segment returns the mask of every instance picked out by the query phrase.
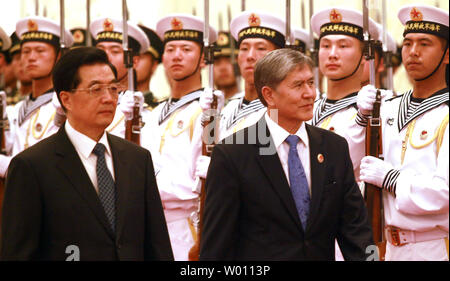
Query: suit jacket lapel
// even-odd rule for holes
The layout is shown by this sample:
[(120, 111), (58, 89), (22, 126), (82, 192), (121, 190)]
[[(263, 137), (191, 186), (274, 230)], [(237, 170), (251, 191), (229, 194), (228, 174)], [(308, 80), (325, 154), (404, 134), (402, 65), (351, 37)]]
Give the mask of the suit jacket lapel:
[(105, 229), (112, 239), (114, 239), (114, 234), (113, 234), (102, 205), (91, 181), (73, 145), (66, 134), (64, 125), (62, 126), (57, 133), (56, 152), (58, 160), (57, 165), (58, 169), (64, 174), (75, 189), (86, 202), (93, 213)]
[[(116, 237), (120, 237), (124, 225), (126, 212), (128, 192), (130, 188), (131, 178), (131, 173), (130, 169), (131, 165), (128, 165), (122, 152), (122, 146), (113, 138), (108, 134), (108, 139), (111, 149), (114, 166), (115, 179), (116, 195), (116, 233)], [(118, 156), (122, 154), (122, 157)]]
[[(326, 174), (326, 164), (327, 162), (326, 155), (324, 155), (323, 144), (323, 139), (321, 135), (317, 130), (317, 129), (307, 124), (306, 128), (308, 133), (310, 149), (310, 157), (311, 179), (311, 195), (310, 211), (307, 223), (307, 230), (315, 222), (315, 218), (318, 213), (324, 185), (324, 181)], [(321, 164), (318, 159), (319, 154), (323, 155), (324, 159)]]
[[(267, 125), (265, 121), (264, 115), (258, 122), (255, 126), (259, 126), (256, 128), (256, 132), (260, 133), (265, 131), (267, 136), (257, 137), (256, 144), (259, 150), (256, 154), (257, 161), (263, 170), (265, 175), (267, 176), (272, 186), (272, 187), (281, 199), (289, 214), (301, 232), (303, 233), (303, 229), (300, 221), (295, 203), (287, 180), (278, 155), (275, 147), (274, 146), (275, 153), (269, 154), (262, 154), (259, 149), (263, 146), (265, 146), (268, 144), (262, 144), (260, 140), (268, 138), (273, 146), (273, 140), (268, 129)], [(265, 128), (265, 130), (260, 130), (257, 128)]]

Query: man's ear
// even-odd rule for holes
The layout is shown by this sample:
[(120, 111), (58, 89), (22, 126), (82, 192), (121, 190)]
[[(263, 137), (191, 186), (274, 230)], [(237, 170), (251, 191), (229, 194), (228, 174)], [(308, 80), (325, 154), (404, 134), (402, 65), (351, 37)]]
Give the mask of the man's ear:
[(204, 52), (202, 52), (201, 55), (200, 61), (201, 60), (199, 65), (202, 70), (206, 65), (204, 59)]
[(267, 104), (267, 108), (268, 107), (274, 108), (275, 104), (274, 95), (276, 94), (274, 90), (273, 90), (268, 86), (263, 86), (261, 90), (262, 95)]
[(66, 110), (67, 111), (71, 111), (72, 109), (72, 101), (71, 97), (72, 95), (70, 92), (66, 91), (61, 91), (59, 95), (59, 99), (61, 104)]
[(139, 62), (140, 58), (140, 56), (136, 55), (138, 56), (133, 56), (133, 60), (132, 58), (133, 64), (133, 68), (136, 68)]
[(447, 47), (446, 52), (443, 62), (445, 64), (449, 64), (449, 47), (448, 49)]

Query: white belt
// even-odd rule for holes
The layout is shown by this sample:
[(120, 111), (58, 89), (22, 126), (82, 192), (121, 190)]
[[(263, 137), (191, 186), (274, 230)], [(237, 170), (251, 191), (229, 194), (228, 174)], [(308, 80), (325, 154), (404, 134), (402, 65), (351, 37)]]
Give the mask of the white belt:
[(386, 238), (388, 242), (395, 246), (402, 246), (409, 243), (414, 243), (435, 240), (448, 237), (448, 232), (437, 228), (429, 231), (424, 232), (420, 232), (409, 230), (400, 229), (392, 226), (387, 226), (385, 230)]

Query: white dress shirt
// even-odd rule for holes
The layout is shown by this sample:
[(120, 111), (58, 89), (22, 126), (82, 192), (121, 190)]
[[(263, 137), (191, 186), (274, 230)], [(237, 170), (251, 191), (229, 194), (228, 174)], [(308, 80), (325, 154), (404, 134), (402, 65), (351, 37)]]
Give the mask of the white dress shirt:
[[(279, 157), (289, 185), (290, 185), (289, 176), (288, 158), (289, 150), (289, 144), (285, 142), (286, 138), (291, 134), (276, 123), (269, 117), (266, 111), (265, 116), (266, 122), (275, 146)], [(297, 149), (299, 156), (300, 160), (302, 163), (307, 180), (309, 190), (311, 196), (311, 173), (310, 162), (309, 139), (307, 134), (305, 122), (302, 122), (300, 127), (295, 134), (301, 139), (297, 144)]]
[[(74, 146), (81, 160), (92, 183), (97, 193), (98, 193), (98, 186), (96, 168), (97, 160), (97, 156), (93, 152), (93, 150), (97, 142), (96, 142), (87, 136), (77, 131), (71, 126), (69, 120), (65, 124), (65, 129), (68, 136), (70, 140)], [(108, 168), (114, 180), (115, 178), (112, 156), (110, 147), (107, 138), (106, 131), (98, 142), (106, 146), (105, 156), (105, 160)]]

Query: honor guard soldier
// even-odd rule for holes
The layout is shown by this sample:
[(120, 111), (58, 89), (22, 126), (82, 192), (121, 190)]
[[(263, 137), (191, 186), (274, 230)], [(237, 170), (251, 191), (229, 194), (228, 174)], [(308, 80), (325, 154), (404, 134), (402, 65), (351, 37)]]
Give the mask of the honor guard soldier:
[(0, 26), (0, 75), (1, 77), (0, 84), (1, 90), (4, 86), (3, 74), (5, 68), (8, 63), (9, 58), (8, 60), (7, 52), (11, 45), (11, 41), (10, 39), (3, 29)]
[[(111, 133), (118, 136), (125, 137), (125, 118), (128, 120), (133, 118), (133, 107), (135, 103), (135, 97), (139, 100), (140, 106), (140, 112), (143, 116), (148, 113), (143, 111), (144, 98), (142, 93), (137, 91), (134, 92), (125, 90), (129, 89), (128, 80), (128, 72), (124, 62), (124, 53), (122, 44), (123, 36), (123, 21), (109, 18), (101, 18), (94, 21), (90, 24), (90, 32), (95, 41), (95, 46), (100, 49), (106, 52), (111, 63), (116, 67), (118, 80), (124, 91), (120, 95), (116, 114), (113, 121), (106, 130)], [(135, 24), (128, 22), (128, 47), (132, 52), (134, 69), (138, 64), (140, 55), (147, 51), (150, 45), (148, 38), (142, 30)]]
[[(363, 51), (363, 16), (361, 12), (345, 8), (328, 8), (315, 13), (311, 19), (312, 31), (319, 35), (319, 50), (318, 57), (320, 70), (327, 79), (327, 92), (324, 97), (316, 100), (314, 107), (314, 115), (311, 124), (338, 134), (347, 140), (354, 171), (355, 179), (361, 187), (359, 176), (360, 162), (365, 155), (365, 130), (355, 122), (358, 112), (356, 104), (358, 91), (362, 88), (361, 84), (364, 78), (364, 70), (366, 62)], [(378, 38), (378, 30), (374, 21), (369, 18), (370, 34), (372, 38)], [(342, 255), (336, 242), (336, 260), (343, 260)]]
[(7, 103), (11, 104), (18, 91), (17, 88), (17, 79), (14, 74), (12, 62), (12, 57), (9, 51), (12, 45), (12, 41), (0, 27), (0, 91), (5, 91), (7, 96)]
[[(29, 75), (32, 80), (32, 93), (23, 100), (15, 105), (14, 109), (9, 117), (10, 129), (5, 135), (5, 141), (6, 147), (11, 147), (10, 154), (13, 156), (45, 138), (55, 133), (59, 128), (61, 124), (57, 121), (59, 117), (64, 115), (59, 102), (53, 89), (52, 74), (53, 68), (60, 56), (60, 27), (58, 23), (43, 17), (34, 16), (25, 18), (17, 22), (16, 27), (16, 34), (21, 40), (21, 59), (24, 64), (25, 72)], [(4, 176), (11, 158), (0, 155), (0, 176)], [(73, 42), (72, 36), (68, 30), (65, 30), (66, 46), (70, 47)]]
[(32, 82), (28, 74), (24, 70), (23, 63), (21, 60), (21, 46), (20, 41), (15, 32), (10, 36), (12, 44), (8, 51), (11, 59), (12, 70), (18, 85), (16, 89), (17, 89), (16, 94), (8, 99), (8, 104), (14, 104), (18, 102), (26, 97), (26, 95), (30, 94), (32, 90)]
[[(204, 22), (196, 17), (183, 14), (173, 14), (163, 18), (157, 22), (156, 31), (164, 43), (164, 50), (162, 61), (171, 90), (169, 99), (158, 105), (150, 114), (142, 131), (142, 145), (151, 151), (154, 162), (158, 186), (163, 204), (171, 242), (175, 260), (188, 260), (188, 252), (193, 245), (196, 234), (190, 218), (191, 213), (197, 210), (197, 202), (198, 194), (194, 192), (197, 184), (191, 171), (193, 156), (201, 145), (196, 143), (201, 138), (193, 138), (194, 134), (200, 136), (203, 129), (200, 118), (202, 111), (199, 101), (200, 96), (204, 94), (201, 83), (201, 68), (205, 65), (203, 59), (203, 36)], [(216, 41), (217, 35), (216, 31), (210, 27), (209, 36), (211, 42)]]
[[(449, 198), (449, 91), (446, 82), (446, 69), (449, 63), (449, 12), (427, 5), (409, 5), (401, 8), (397, 15), (405, 27), (403, 35), (402, 61), (409, 77), (413, 82), (413, 89), (399, 96), (381, 101), (381, 114), (384, 160), (368, 156), (362, 159), (361, 170), (361, 179), (383, 189), (383, 195), (386, 247), (386, 260), (448, 260)], [(363, 114), (372, 111), (376, 90), (373, 86), (365, 86), (358, 95), (358, 107)]]
[[(365, 139), (365, 133), (355, 121), (357, 116), (356, 98), (361, 86), (364, 68), (366, 61), (363, 54), (363, 16), (361, 12), (355, 10), (343, 8), (329, 8), (315, 13), (311, 20), (312, 29), (315, 33), (320, 35), (319, 55), (319, 69), (327, 79), (327, 92), (325, 97), (316, 101), (313, 118), (311, 124), (332, 131), (344, 137), (348, 142), (356, 180), (359, 181), (359, 170), (360, 162), (365, 153), (364, 143)], [(369, 18), (370, 32), (372, 38), (378, 38), (378, 30), (374, 21)]]
[(222, 91), (225, 95), (225, 99), (228, 100), (233, 97), (237, 98), (236, 94), (238, 91), (238, 81), (237, 77), (240, 73), (235, 73), (235, 69), (233, 63), (232, 56), (237, 57), (238, 51), (237, 47), (237, 43), (234, 39), (229, 32), (223, 31), (218, 31), (218, 38), (215, 46), (214, 55), (214, 83), (218, 90)]
[(146, 105), (147, 109), (151, 110), (156, 107), (159, 103), (155, 96), (150, 90), (150, 82), (152, 77), (161, 61), (164, 45), (163, 47), (163, 43), (157, 34), (151, 29), (143, 25), (138, 25), (145, 33), (148, 38), (150, 42), (150, 46), (147, 51), (140, 55), (140, 59), (136, 67), (137, 83), (137, 90), (143, 93), (144, 97), (144, 101)]

